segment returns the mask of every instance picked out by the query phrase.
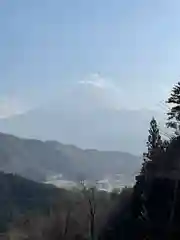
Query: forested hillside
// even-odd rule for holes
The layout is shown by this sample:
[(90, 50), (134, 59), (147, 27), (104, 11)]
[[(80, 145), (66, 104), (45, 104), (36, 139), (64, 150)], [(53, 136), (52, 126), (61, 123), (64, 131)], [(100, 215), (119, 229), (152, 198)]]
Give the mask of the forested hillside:
[(31, 211), (36, 212), (40, 214), (48, 214), (53, 205), (58, 202), (59, 199), (66, 198), (66, 191), (64, 190), (58, 189), (52, 186), (34, 182), (35, 181), (28, 180), (19, 176), (11, 174), (6, 174), (0, 171), (0, 230), (1, 232), (6, 230), (11, 222), (22, 215), (30, 213)]
[(58, 142), (49, 141), (45, 142), (33, 139), (23, 139), (13, 136), (0, 133), (0, 169), (6, 172), (10, 172), (15, 173), (33, 180), (41, 181), (45, 180), (47, 176), (62, 173), (66, 179), (70, 179), (77, 180), (80, 174), (87, 178), (96, 180), (105, 177), (103, 176), (119, 173), (126, 174), (130, 182), (132, 181), (132, 177), (139, 168), (140, 164), (140, 158), (130, 154), (121, 152), (89, 150), (83, 150), (74, 146), (68, 145), (64, 145)]
[[(110, 194), (105, 192), (98, 192), (95, 187), (88, 189), (81, 183), (81, 190), (67, 191), (62, 189), (58, 189), (52, 186), (35, 182), (13, 174), (7, 174), (0, 172), (0, 187), (1, 191), (0, 202), (0, 240), (2, 232), (6, 236), (17, 237), (17, 234), (20, 234), (18, 240), (19, 240), (21, 235), (28, 236), (30, 240), (51, 239), (59, 239), (66, 236), (74, 239), (75, 236), (80, 236), (84, 239), (89, 236), (99, 234), (106, 221), (108, 215), (117, 202), (119, 193), (115, 191)], [(89, 227), (95, 227), (92, 233)]]

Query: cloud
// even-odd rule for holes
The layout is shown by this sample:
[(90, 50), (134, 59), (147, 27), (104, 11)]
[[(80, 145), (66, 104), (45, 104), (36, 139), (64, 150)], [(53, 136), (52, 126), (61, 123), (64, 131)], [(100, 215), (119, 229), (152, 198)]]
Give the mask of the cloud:
[(117, 87), (108, 79), (103, 77), (98, 73), (94, 73), (89, 76), (84, 80), (78, 82), (79, 84), (90, 85), (98, 88), (105, 89), (112, 89), (117, 90)]
[(25, 108), (22, 103), (22, 102), (17, 99), (18, 98), (6, 96), (2, 96), (1, 98), (0, 96), (0, 118), (7, 118), (15, 115), (24, 113), (25, 112)]
[(92, 90), (91, 92), (94, 97), (105, 106), (112, 109), (118, 109), (126, 107), (127, 103), (123, 100), (125, 100), (125, 91), (123, 91), (121, 87), (115, 84), (115, 81), (112, 80), (104, 77), (97, 73), (93, 74), (92, 74), (84, 80), (78, 82), (78, 84), (80, 84), (87, 87)]
[(160, 106), (160, 103), (165, 101), (168, 97), (172, 88), (172, 85), (166, 86), (168, 85), (157, 84), (155, 90), (153, 85), (151, 90), (147, 87), (148, 88), (144, 90), (143, 86), (139, 86), (133, 82), (129, 82), (123, 86), (118, 85), (118, 80), (110, 79), (104, 77), (98, 73), (94, 73), (96, 74), (91, 74), (86, 78), (78, 83), (84, 86), (91, 88), (95, 98), (96, 97), (99, 96), (99, 101), (104, 101), (104, 103), (110, 107), (118, 110), (119, 109), (137, 110), (141, 109), (158, 110), (162, 112), (162, 106)]

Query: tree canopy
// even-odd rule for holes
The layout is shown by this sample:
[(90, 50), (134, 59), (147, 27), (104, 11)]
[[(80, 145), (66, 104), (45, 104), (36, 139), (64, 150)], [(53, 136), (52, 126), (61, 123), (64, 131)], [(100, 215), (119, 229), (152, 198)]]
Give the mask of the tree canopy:
[(175, 134), (178, 135), (179, 135), (180, 131), (180, 82), (178, 82), (173, 88), (171, 92), (170, 96), (167, 101), (167, 103), (171, 105), (168, 113), (167, 114), (168, 116), (167, 127), (169, 127), (173, 129), (175, 129)]

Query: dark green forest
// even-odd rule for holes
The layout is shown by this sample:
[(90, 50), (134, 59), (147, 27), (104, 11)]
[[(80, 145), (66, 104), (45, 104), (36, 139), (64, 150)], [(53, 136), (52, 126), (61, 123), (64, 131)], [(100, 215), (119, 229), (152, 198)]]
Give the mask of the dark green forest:
[(0, 171), (0, 191), (1, 189), (0, 196), (0, 232), (7, 231), (9, 223), (14, 219), (24, 214), (32, 211), (36, 212), (40, 214), (49, 214), (50, 209), (54, 205), (56, 201), (61, 198), (61, 199), (66, 197), (66, 191), (62, 189), (58, 189), (52, 186), (38, 183), (26, 179), (17, 175), (10, 174), (6, 174)]
[[(87, 189), (82, 181), (80, 184), (81, 188), (80, 190), (69, 191), (52, 187), (54, 186), (34, 182), (13, 174), (5, 174), (1, 172), (0, 175), (0, 183), (1, 195), (0, 199), (1, 203), (0, 212), (0, 232), (13, 238), (16, 234), (19, 240), (21, 235), (29, 235), (30, 239), (59, 239), (67, 237), (69, 239), (73, 239), (78, 236), (85, 237), (82, 239), (88, 239), (91, 234), (95, 236), (99, 233), (105, 223), (105, 220), (113, 207), (117, 202), (119, 194), (117, 190), (112, 192), (111, 194), (104, 192), (98, 192), (95, 188)], [(93, 226), (95, 228), (90, 230)]]

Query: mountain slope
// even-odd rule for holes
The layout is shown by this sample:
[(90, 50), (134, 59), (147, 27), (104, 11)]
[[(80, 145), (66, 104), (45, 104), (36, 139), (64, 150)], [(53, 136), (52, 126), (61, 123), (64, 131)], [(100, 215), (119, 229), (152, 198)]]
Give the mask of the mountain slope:
[(59, 94), (56, 100), (54, 100), (23, 114), (4, 119), (0, 119), (0, 131), (18, 136), (26, 138), (32, 138), (44, 140), (56, 140), (68, 144), (70, 143), (82, 148), (117, 151), (130, 152), (137, 155), (142, 154), (145, 146), (149, 126), (149, 122), (154, 115), (158, 121), (163, 122), (163, 114), (153, 111), (145, 109), (136, 109), (136, 104), (132, 102), (121, 92), (117, 91), (118, 89), (102, 81), (97, 81), (97, 79), (92, 79), (69, 87), (68, 90), (60, 89)]
[(93, 179), (100, 179), (108, 175), (119, 173), (122, 173), (128, 176), (132, 176), (140, 167), (140, 161), (139, 157), (126, 153), (121, 152), (89, 150), (83, 150), (74, 146), (68, 145), (64, 145), (55, 141), (48, 141), (44, 142), (39, 140), (28, 139), (24, 139), (1, 133), (0, 136), (0, 169), (6, 172), (11, 172), (19, 174), (22, 176), (35, 180), (42, 181), (48, 176), (62, 173), (65, 178), (77, 180), (78, 177), (83, 174), (86, 178)]
[(19, 176), (11, 174), (6, 174), (0, 171), (0, 187), (1, 191), (0, 204), (0, 232), (5, 232), (9, 226), (10, 223), (15, 219), (25, 214), (32, 212), (36, 212), (44, 214), (48, 213), (53, 204), (56, 204), (57, 200), (62, 198), (66, 196), (64, 190), (58, 189), (50, 185), (43, 184), (28, 180)]
[(71, 143), (82, 148), (90, 148), (102, 150), (121, 151), (130, 152), (134, 154), (141, 154), (144, 149), (148, 132), (149, 122), (153, 115), (156, 117), (157, 113), (152, 111), (138, 110), (108, 110), (102, 109), (87, 111), (80, 111), (75, 109), (72, 111), (61, 109), (45, 108), (47, 109), (39, 109), (31, 111), (23, 115), (16, 116), (8, 119), (0, 119), (0, 131), (10, 134), (13, 134), (25, 138), (32, 138), (44, 140), (56, 140), (67, 144)]

